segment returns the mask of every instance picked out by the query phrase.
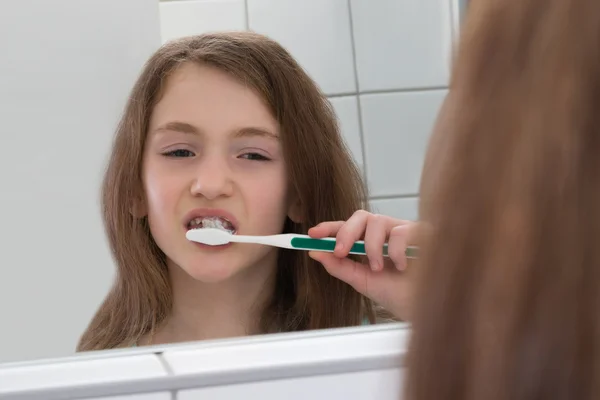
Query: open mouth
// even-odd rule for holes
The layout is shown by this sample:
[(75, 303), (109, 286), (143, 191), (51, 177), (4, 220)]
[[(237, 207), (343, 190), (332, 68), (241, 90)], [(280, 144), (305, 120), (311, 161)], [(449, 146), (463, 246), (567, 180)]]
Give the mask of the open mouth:
[(188, 222), (187, 226), (187, 230), (208, 228), (219, 229), (225, 231), (231, 234), (235, 234), (237, 230), (233, 223), (227, 219), (223, 217), (217, 216), (208, 216), (204, 217), (198, 217), (194, 218)]

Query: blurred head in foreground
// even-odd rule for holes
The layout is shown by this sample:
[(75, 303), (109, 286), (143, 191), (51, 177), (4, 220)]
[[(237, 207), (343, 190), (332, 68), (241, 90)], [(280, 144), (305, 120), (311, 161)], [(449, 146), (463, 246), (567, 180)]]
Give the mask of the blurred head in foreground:
[(455, 63), (449, 93), (430, 142), (422, 180), (420, 214), (428, 228), (421, 240), (421, 258), (415, 266), (420, 272), (413, 318), (414, 334), (409, 353), (409, 366), (405, 397), (412, 400), (600, 399), (600, 2), (587, 0), (528, 0), (470, 1)]

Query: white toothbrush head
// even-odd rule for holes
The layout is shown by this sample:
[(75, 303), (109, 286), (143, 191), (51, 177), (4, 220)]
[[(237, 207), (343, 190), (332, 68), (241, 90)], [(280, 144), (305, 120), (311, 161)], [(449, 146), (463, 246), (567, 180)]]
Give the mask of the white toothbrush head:
[(186, 236), (188, 240), (208, 245), (215, 246), (224, 245), (230, 243), (230, 239), (232, 234), (223, 230), (214, 228), (203, 228), (201, 229), (192, 229), (187, 231)]

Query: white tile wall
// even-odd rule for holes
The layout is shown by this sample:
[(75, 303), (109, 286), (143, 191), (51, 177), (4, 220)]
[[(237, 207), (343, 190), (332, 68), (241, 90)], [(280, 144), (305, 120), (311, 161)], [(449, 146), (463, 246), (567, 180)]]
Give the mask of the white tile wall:
[(413, 92), (403, 92), (360, 95), (364, 137), (367, 179), (371, 196), (385, 196), (417, 194), (421, 169), (429, 136), (434, 124), (437, 113), (447, 90), (440, 90)]
[(186, 1), (165, 1), (160, 4), (161, 28), (161, 37), (163, 42), (179, 37), (205, 33), (213, 31), (226, 30), (243, 30), (247, 29), (245, 0), (188, 0)]
[(410, 220), (416, 220), (418, 217), (418, 197), (407, 197), (405, 198), (398, 198), (380, 199), (372, 200), (371, 203), (372, 211), (376, 213), (387, 215), (396, 218)]
[(286, 47), (330, 98), (349, 148), (367, 175), (373, 210), (405, 219), (417, 219), (418, 187), (425, 148), (437, 112), (446, 93), (453, 33), (459, 0), (192, 0), (164, 1), (160, 3), (163, 40), (187, 34), (211, 31), (248, 29), (268, 35)]
[(247, 0), (248, 8), (249, 28), (254, 31), (268, 35), (279, 42), (291, 52), (307, 71), (319, 84), (324, 92), (329, 94), (352, 93), (356, 92), (356, 81), (354, 69), (349, 5), (347, 0)]
[(449, 63), (448, 53), (451, 45), (451, 2), (436, 0), (351, 0), (358, 81), (360, 91), (368, 91), (438, 87), (445, 87), (448, 79)]
[(345, 96), (341, 97), (329, 98), (338, 118), (340, 129), (344, 134), (346, 142), (354, 157), (359, 166), (362, 168), (364, 163), (362, 151), (363, 147), (361, 141), (361, 132), (359, 116), (358, 96)]

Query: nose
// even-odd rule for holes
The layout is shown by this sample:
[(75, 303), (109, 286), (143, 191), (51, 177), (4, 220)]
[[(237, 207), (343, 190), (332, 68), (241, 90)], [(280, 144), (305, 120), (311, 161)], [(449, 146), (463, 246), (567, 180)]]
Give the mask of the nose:
[(227, 197), (232, 195), (234, 186), (231, 172), (226, 160), (219, 156), (210, 156), (206, 155), (198, 165), (196, 170), (194, 179), (190, 189), (193, 196), (202, 196), (209, 200), (213, 200), (222, 197)]

